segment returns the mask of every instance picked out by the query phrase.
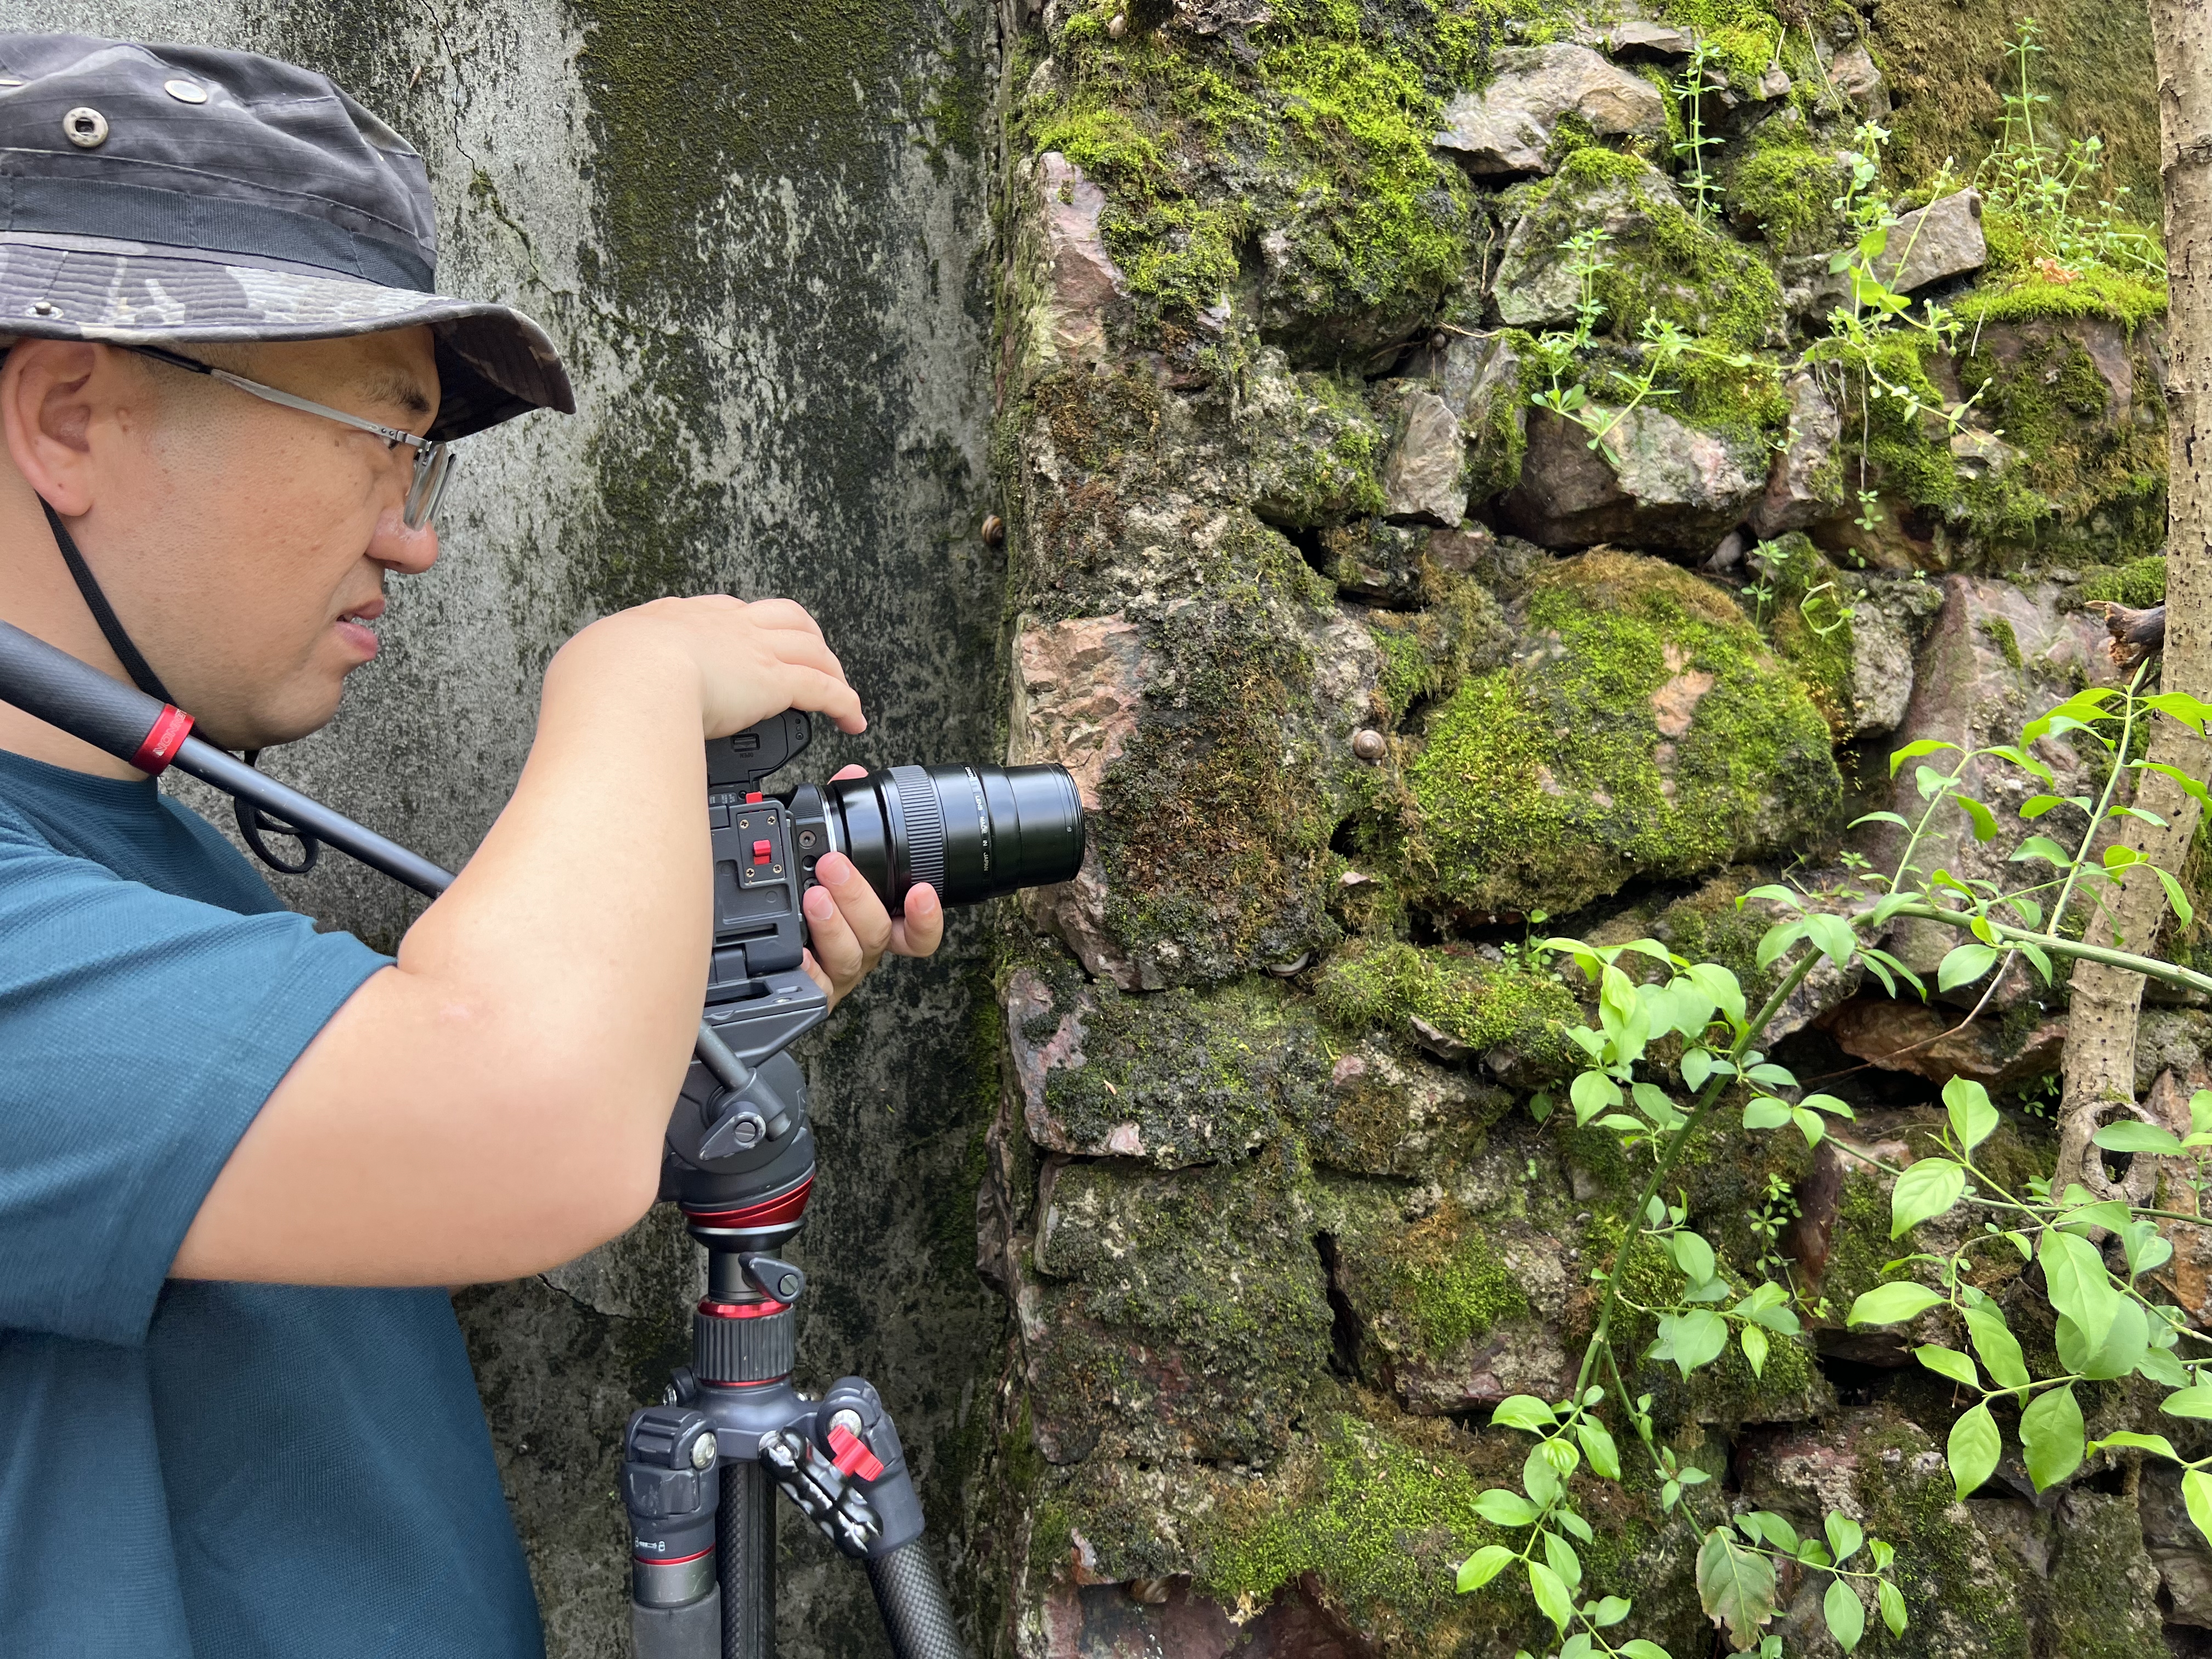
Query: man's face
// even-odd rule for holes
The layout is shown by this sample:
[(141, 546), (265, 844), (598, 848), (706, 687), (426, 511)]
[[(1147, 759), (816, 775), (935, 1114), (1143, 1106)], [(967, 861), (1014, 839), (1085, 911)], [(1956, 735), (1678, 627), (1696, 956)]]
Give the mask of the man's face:
[[(173, 694), (216, 742), (247, 749), (293, 740), (325, 725), (337, 711), (344, 676), (374, 658), (386, 573), (427, 570), (438, 554), (434, 529), (408, 532), (399, 519), (416, 452), (318, 416), (276, 405), (208, 378), (103, 347), (84, 386), (84, 456), (90, 507), (75, 524), (76, 538), (126, 628)], [(430, 331), (420, 327), (323, 342), (219, 347), (185, 352), (266, 385), (386, 425), (422, 434), (434, 419), (440, 395)]]

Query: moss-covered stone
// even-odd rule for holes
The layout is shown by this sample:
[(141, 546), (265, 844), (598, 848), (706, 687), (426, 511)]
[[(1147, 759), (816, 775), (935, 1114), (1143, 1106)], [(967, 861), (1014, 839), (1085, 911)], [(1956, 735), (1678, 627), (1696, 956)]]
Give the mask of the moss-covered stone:
[(2166, 586), (2166, 559), (2162, 553), (2133, 560), (2124, 564), (2102, 566), (2083, 572), (2084, 578), (2074, 596), (2078, 603), (2110, 602), (2140, 610), (2164, 603)]
[(1255, 510), (1271, 522), (1295, 528), (1338, 523), (1348, 517), (1380, 513), (1384, 497), (1377, 473), (1385, 437), (1356, 384), (1348, 386), (1331, 374), (1278, 372), (1245, 376), (1238, 422), (1248, 434)]
[(1040, 1443), (1055, 1463), (1092, 1455), (1199, 1458), (1263, 1465), (1282, 1450), (1307, 1391), (1325, 1374), (1331, 1321), (1319, 1258), (1309, 1238), (1295, 1170), (1272, 1150), (1239, 1164), (1160, 1172), (1106, 1163), (1074, 1163), (1057, 1169), (1042, 1191), (1033, 1258), (1037, 1279), (1024, 1343)]
[(1554, 565), (1536, 578), (1527, 602), (1527, 651), (1512, 666), (1469, 680), (1431, 720), (1425, 749), (1408, 770), (1419, 815), (1407, 833), (1407, 856), (1427, 889), (1444, 902), (1476, 911), (1571, 910), (1639, 875), (1692, 875), (1778, 842), (1821, 819), (1841, 794), (1824, 720), (1724, 592), (1664, 562), (1597, 550)]
[(1554, 974), (1510, 962), (1485, 963), (1470, 952), (1422, 948), (1400, 942), (1371, 945), (1357, 942), (1330, 959), (1316, 982), (1321, 1008), (1347, 1030), (1381, 1026), (1413, 1041), (1443, 1039), (1478, 1054), (1502, 1047), (1564, 1065), (1571, 1052), (1561, 1034), (1565, 1024), (1580, 1023), (1580, 1007)]

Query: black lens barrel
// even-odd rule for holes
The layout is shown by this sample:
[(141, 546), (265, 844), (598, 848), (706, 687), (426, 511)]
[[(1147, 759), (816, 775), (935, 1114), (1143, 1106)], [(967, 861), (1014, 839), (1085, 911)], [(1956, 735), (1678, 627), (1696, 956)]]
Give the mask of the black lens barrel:
[[(823, 851), (846, 853), (895, 915), (906, 893), (915, 883), (927, 883), (947, 905), (970, 904), (1024, 888), (1073, 879), (1082, 861), (1085, 832), (1085, 812), (1073, 779), (1063, 766), (901, 766), (795, 791), (790, 802), (808, 872)], [(805, 843), (811, 829), (819, 840)]]

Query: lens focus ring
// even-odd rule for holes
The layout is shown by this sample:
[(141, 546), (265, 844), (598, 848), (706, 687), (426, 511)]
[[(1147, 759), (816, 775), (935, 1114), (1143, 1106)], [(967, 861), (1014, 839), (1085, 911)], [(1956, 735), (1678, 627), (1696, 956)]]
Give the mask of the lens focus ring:
[(945, 836), (944, 817), (933, 780), (923, 767), (898, 766), (889, 769), (905, 832), (909, 882), (928, 884), (942, 901), (945, 895)]

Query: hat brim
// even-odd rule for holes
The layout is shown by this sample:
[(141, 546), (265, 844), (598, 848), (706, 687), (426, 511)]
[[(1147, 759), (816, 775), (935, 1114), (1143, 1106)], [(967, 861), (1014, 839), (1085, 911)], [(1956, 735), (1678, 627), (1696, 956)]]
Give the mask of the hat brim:
[(0, 231), (0, 335), (179, 345), (191, 342), (301, 341), (333, 338), (420, 325), (434, 331), (441, 394), (438, 416), (427, 435), (441, 440), (469, 435), (538, 407), (574, 413), (574, 393), (557, 351), (540, 325), (514, 308), (377, 284), (296, 264), (176, 247), (54, 234)]

